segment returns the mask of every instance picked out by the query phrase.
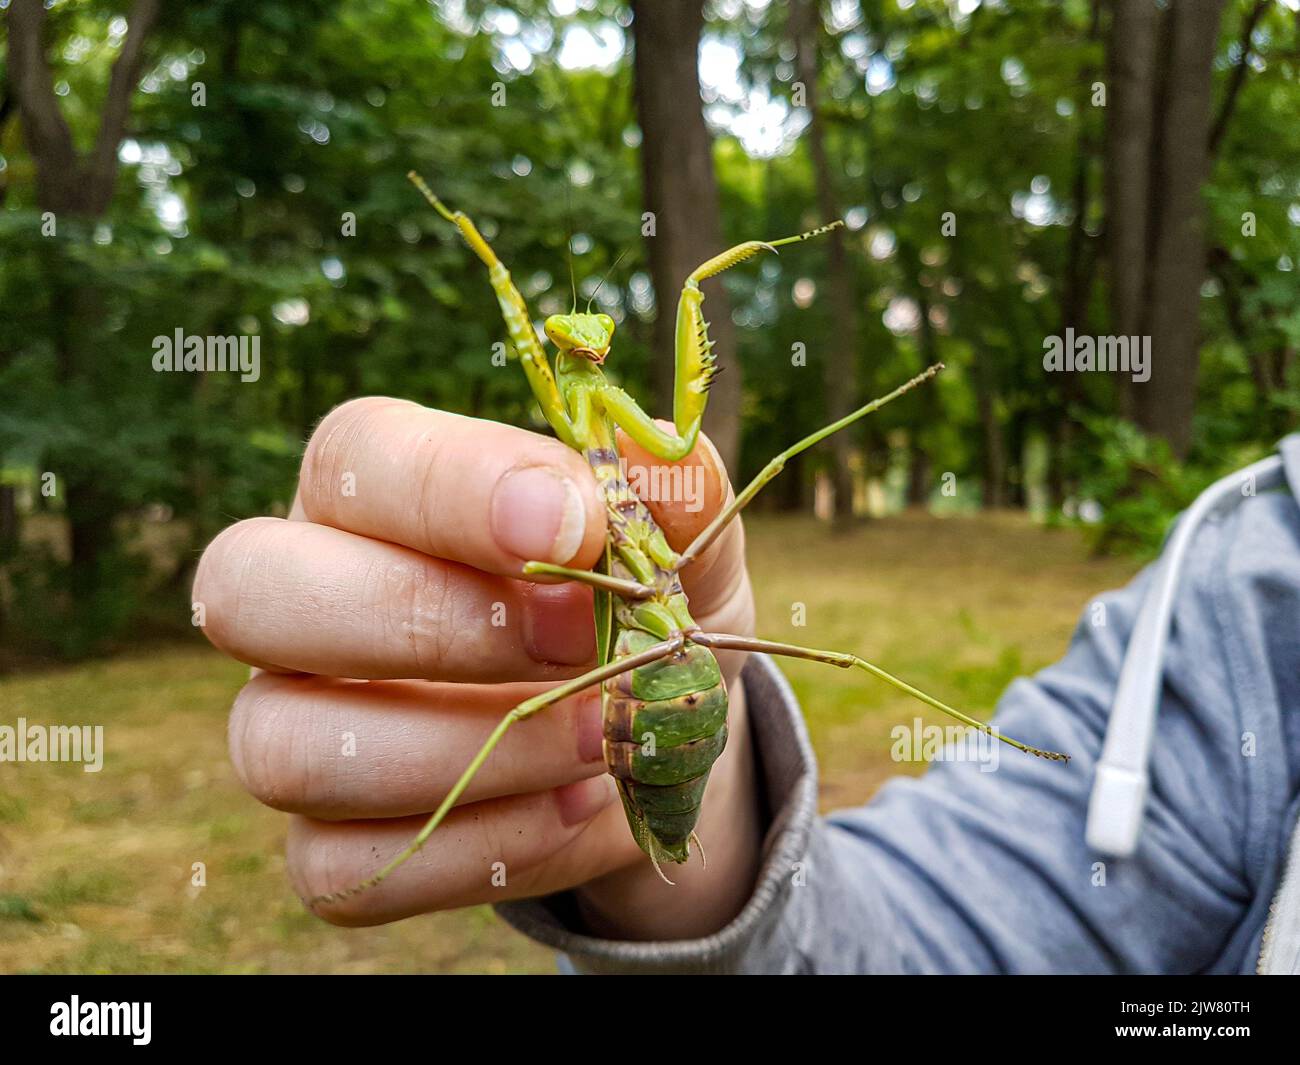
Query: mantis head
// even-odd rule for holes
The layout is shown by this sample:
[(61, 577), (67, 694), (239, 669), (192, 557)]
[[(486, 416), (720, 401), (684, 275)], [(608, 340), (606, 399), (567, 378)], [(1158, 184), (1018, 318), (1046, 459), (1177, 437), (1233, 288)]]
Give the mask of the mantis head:
[(615, 327), (613, 319), (607, 314), (573, 313), (549, 316), (545, 321), (544, 328), (546, 335), (561, 352), (588, 359), (597, 364), (603, 363), (609, 351)]

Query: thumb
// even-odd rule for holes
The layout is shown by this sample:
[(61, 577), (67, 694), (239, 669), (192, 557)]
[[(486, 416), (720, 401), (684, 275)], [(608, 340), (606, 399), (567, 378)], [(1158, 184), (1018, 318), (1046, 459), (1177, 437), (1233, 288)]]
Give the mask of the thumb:
[[(712, 443), (702, 433), (691, 453), (675, 463), (652, 455), (620, 430), (618, 446), (627, 463), (627, 478), (632, 489), (642, 498), (672, 548), (680, 554), (735, 496), (725, 466)], [(681, 576), (694, 618), (704, 627), (743, 634), (753, 630), (752, 596), (746, 570), (743, 526), (737, 517), (703, 553), (682, 571)], [(661, 423), (671, 431), (671, 424)]]

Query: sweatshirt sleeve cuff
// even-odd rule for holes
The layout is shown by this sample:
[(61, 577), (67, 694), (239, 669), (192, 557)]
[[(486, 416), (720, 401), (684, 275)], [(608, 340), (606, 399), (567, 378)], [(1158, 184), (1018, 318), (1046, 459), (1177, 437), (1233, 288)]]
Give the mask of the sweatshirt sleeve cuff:
[(796, 871), (807, 854), (810, 834), (817, 818), (817, 776), (815, 759), (796, 699), (786, 679), (767, 655), (751, 654), (742, 675), (753, 734), (759, 780), (768, 817), (759, 875), (751, 898), (732, 922), (711, 936), (690, 940), (643, 942), (601, 939), (584, 933), (571, 892), (498, 905), (496, 909), (507, 922), (522, 933), (565, 954), (570, 969), (583, 973), (667, 973), (770, 972), (782, 969), (781, 916), (787, 906)]

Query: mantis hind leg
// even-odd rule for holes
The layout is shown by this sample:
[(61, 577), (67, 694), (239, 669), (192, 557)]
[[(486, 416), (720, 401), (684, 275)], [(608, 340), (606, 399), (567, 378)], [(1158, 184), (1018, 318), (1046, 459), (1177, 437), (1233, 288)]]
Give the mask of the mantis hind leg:
[(1002, 734), (994, 728), (932, 697), (871, 663), (852, 654), (811, 648), (722, 633), (691, 633), (690, 641), (710, 648), (749, 651), (822, 662), (842, 668), (859, 668), (897, 689), (987, 735), (1028, 754), (1049, 760), (1069, 762), (1069, 755), (1032, 746)]
[(380, 884), (398, 868), (420, 851), (428, 839), (444, 820), (510, 727), (523, 720), (588, 687), (673, 654), (684, 645), (684, 637), (678, 636), (652, 646), (638, 653), (602, 666), (522, 702), (507, 712), (413, 841), (370, 878), (344, 891), (319, 895), (309, 900), (308, 906), (313, 909), (320, 904), (332, 904), (355, 896)]

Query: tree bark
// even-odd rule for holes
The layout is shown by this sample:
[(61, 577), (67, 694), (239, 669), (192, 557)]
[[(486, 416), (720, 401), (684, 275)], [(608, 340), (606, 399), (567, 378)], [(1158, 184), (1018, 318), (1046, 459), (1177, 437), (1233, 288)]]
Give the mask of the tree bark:
[(1135, 414), (1143, 430), (1166, 439), (1177, 458), (1185, 457), (1191, 445), (1199, 357), (1201, 288), (1206, 274), (1205, 210), (1200, 190), (1207, 173), (1212, 100), (1212, 65), (1217, 43), (1223, 0), (1192, 0), (1170, 6), (1166, 16), (1171, 22), (1171, 44), (1162, 111), (1157, 117), (1161, 127), (1160, 152), (1153, 157), (1152, 190), (1160, 207), (1148, 288), (1144, 334), (1152, 337), (1151, 378), (1135, 390)]
[[(1208, 169), (1208, 145), (1222, 136), (1222, 129), (1211, 130), (1211, 82), (1223, 0), (1185, 0), (1160, 11), (1153, 0), (1115, 0), (1109, 51), (1110, 83), (1107, 177), (1107, 238), (1111, 269), (1112, 327), (1117, 335), (1152, 337), (1151, 378), (1122, 389), (1122, 408), (1147, 433), (1164, 438), (1179, 458), (1191, 447), (1198, 363), (1200, 290), (1206, 271), (1205, 226), (1201, 187)], [(1224, 122), (1231, 108), (1225, 101)]]
[[(854, 286), (841, 228), (827, 233), (829, 268), (829, 290), (832, 312), (838, 325), (823, 361), (827, 422), (839, 420), (860, 406), (856, 356), (859, 325)], [(789, 30), (795, 44), (798, 80), (802, 84), (809, 121), (807, 135), (821, 219), (826, 222), (839, 216), (833, 174), (825, 144), (824, 121), (819, 113), (818, 58), (821, 17), (819, 0), (798, 0), (791, 8)], [(854, 490), (851, 466), (854, 439), (851, 431), (843, 431), (829, 438), (833, 457), (832, 477), (835, 493), (835, 523), (842, 526), (853, 522), (853, 502)]]
[(16, 489), (14, 485), (0, 484), (0, 560), (7, 559), (14, 554), (19, 543), (21, 528), (16, 502)]
[[(915, 424), (908, 431), (909, 471), (906, 499), (908, 506), (928, 507), (933, 488), (933, 466), (923, 438), (926, 428), (942, 419), (937, 390), (932, 383), (917, 390), (913, 401), (918, 412)], [(917, 303), (920, 318), (918, 340), (922, 369), (942, 361), (938, 339), (931, 315), (933, 305), (928, 288), (922, 282), (923, 265), (918, 248), (900, 234), (898, 241), (899, 262), (906, 265), (910, 291)]]
[[(1095, 242), (1086, 229), (1091, 198), (1090, 175), (1098, 147), (1092, 134), (1088, 117), (1095, 70), (1089, 66), (1081, 70), (1077, 106), (1079, 122), (1072, 190), (1073, 218), (1069, 235), (1062, 282), (1060, 335), (1065, 336), (1071, 327), (1079, 334), (1089, 333), (1089, 313), (1096, 265)], [(1067, 416), (1053, 416), (1043, 428), (1049, 442), (1047, 486), (1051, 506), (1059, 506), (1071, 488), (1068, 466), (1077, 424), (1069, 414), (1071, 407), (1083, 401), (1084, 395), (1080, 380), (1076, 374), (1060, 375), (1060, 405)], [(1101, 0), (1092, 0), (1088, 32), (1089, 41), (1097, 40), (1100, 28)]]
[[(641, 148), (644, 207), (654, 217), (654, 234), (646, 237), (650, 271), (657, 303), (654, 342), (657, 397), (664, 412), (671, 406), (676, 298), (685, 279), (697, 266), (723, 249), (711, 136), (704, 121), (698, 74), (698, 52), (703, 20), (703, 0), (633, 0), (634, 64), (636, 107), (643, 138)], [(711, 390), (703, 427), (734, 477), (739, 473), (741, 378), (730, 303), (719, 279), (704, 282), (711, 338), (715, 343), (723, 372)]]
[(1150, 158), (1154, 124), (1153, 110), (1156, 90), (1156, 32), (1158, 11), (1152, 0), (1114, 0), (1109, 47), (1108, 150), (1106, 173), (1107, 238), (1111, 272), (1111, 318), (1116, 335), (1136, 335), (1141, 322), (1146, 283)]

